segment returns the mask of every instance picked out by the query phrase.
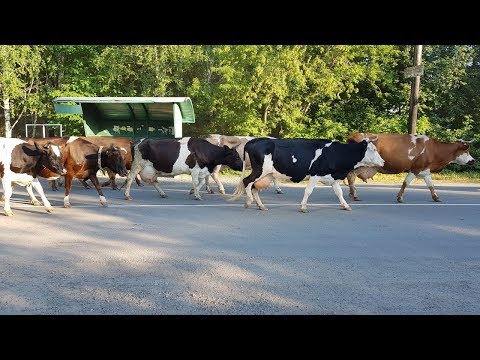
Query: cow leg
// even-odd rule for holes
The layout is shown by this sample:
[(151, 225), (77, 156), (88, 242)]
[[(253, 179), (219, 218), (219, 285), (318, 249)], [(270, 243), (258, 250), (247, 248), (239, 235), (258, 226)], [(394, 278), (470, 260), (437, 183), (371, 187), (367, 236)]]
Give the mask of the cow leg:
[[(223, 185), (219, 177), (219, 173), (221, 169), (222, 165), (217, 165), (211, 174), (211, 176), (217, 185), (219, 189), (219, 193), (221, 194), (225, 194), (225, 190)], [(210, 190), (209, 193), (213, 193), (214, 192)], [(208, 189), (207, 190), (208, 192)]]
[(199, 191), (201, 187), (205, 182), (205, 178), (200, 178), (199, 174), (199, 170), (197, 168), (193, 168), (191, 172), (192, 181), (194, 192), (194, 196), (196, 200), (203, 200), (201, 196)]
[(137, 184), (140, 188), (141, 187), (145, 185), (143, 184), (139, 175), (138, 173), (137, 176), (135, 178)]
[(316, 184), (319, 180), (319, 176), (311, 176), (304, 192), (304, 196), (301, 202), (301, 206), (300, 211), (304, 213), (308, 212), (307, 206), (307, 202), (309, 197), (313, 191), (314, 188)]
[(347, 174), (347, 178), (349, 189), (349, 195), (351, 199), (355, 201), (359, 201), (359, 198), (358, 198), (356, 189), (355, 184), (356, 177), (357, 175), (355, 171), (353, 170)]
[(70, 194), (73, 177), (67, 173), (67, 174), (65, 177), (65, 181), (64, 185), (65, 187), (64, 206), (66, 208), (71, 208), (71, 205), (69, 201), (69, 194)]
[(38, 179), (39, 178), (34, 178), (31, 183), (31, 185), (37, 192), (40, 196), (42, 200), (46, 210), (49, 213), (53, 212), (53, 208), (48, 200), (45, 195), (41, 184)]
[(11, 209), (10, 204), (10, 199), (13, 191), (12, 186), (11, 177), (9, 173), (5, 172), (3, 177), (2, 180), (2, 184), (4, 191), (4, 212), (6, 216), (12, 216), (14, 215)]
[(90, 185), (87, 185), (89, 184), (85, 181), (87, 180), (79, 179), (80, 183), (85, 187), (83, 188), (90, 189), (91, 189)]
[(107, 173), (109, 178), (110, 179), (106, 181), (101, 184), (102, 187), (106, 187), (105, 186), (111, 185), (113, 190), (116, 190), (117, 188), (116, 184), (115, 183), (115, 173), (114, 173), (108, 168), (106, 168)]
[[(13, 194), (14, 186), (15, 188), (15, 183), (13, 182), (11, 182), (11, 194)], [(0, 197), (0, 201), (5, 201), (5, 194), (2, 194)]]
[(259, 192), (256, 188), (252, 188), (252, 194), (253, 198), (255, 201), (259, 209), (262, 210), (267, 211), (268, 209), (261, 201), (260, 197), (259, 196)]
[[(130, 195), (130, 188), (133, 181), (133, 179), (135, 179), (142, 169), (142, 166), (138, 163), (133, 162), (130, 171), (127, 176), (127, 178), (124, 184), (125, 188), (124, 197), (127, 200), (132, 200), (132, 198)], [(157, 188), (154, 183), (153, 185)]]
[(278, 182), (274, 177), (273, 182), (275, 188), (275, 192), (278, 194), (283, 194), (283, 193), (280, 187), (279, 186)]
[(152, 184), (159, 193), (161, 198), (167, 198), (167, 196), (164, 191), (160, 188), (160, 185), (158, 181), (158, 177), (157, 180), (154, 182)]
[(254, 183), (252, 182), (245, 187), (245, 192), (246, 196), (244, 208), (249, 208), (253, 200), (252, 187)]
[(105, 197), (103, 193), (102, 188), (96, 175), (97, 174), (93, 174), (89, 176), (89, 178), (95, 187), (99, 195), (100, 203), (105, 207), (109, 206), (108, 205)]
[(48, 182), (51, 187), (52, 191), (58, 191), (57, 182), (57, 180), (48, 180)]
[(416, 176), (411, 172), (409, 172), (406, 177), (404, 181), (400, 190), (397, 195), (397, 202), (402, 203), (403, 203), (403, 194), (406, 188)]
[(439, 196), (435, 193), (433, 182), (431, 176), (431, 175), (427, 174), (429, 175), (424, 175), (423, 178), (425, 182), (431, 193), (432, 199), (436, 202), (440, 202)]
[(332, 187), (340, 202), (344, 209), (349, 211), (353, 210), (351, 208), (345, 200), (343, 196), (343, 192), (340, 184), (340, 180), (336, 180), (332, 185)]
[(35, 206), (41, 206), (42, 204), (35, 196), (33, 192), (32, 185), (31, 183), (30, 183), (25, 186), (25, 187), (30, 199), (31, 204)]

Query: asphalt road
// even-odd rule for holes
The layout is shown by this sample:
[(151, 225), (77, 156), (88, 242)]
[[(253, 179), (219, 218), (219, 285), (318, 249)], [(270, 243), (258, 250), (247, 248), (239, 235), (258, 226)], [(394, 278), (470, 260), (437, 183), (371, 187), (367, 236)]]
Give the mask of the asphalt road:
[[(29, 204), (24, 188), (16, 187), (12, 200), (13, 217), (0, 216), (0, 314), (116, 314), (221, 315), (371, 314), (480, 314), (480, 184), (437, 184), (436, 189), (442, 203), (433, 202), (423, 182), (417, 182), (405, 190), (403, 205), (395, 202), (400, 184), (358, 184), (358, 193), (362, 201), (353, 203), (348, 197), (348, 189), (342, 186), (345, 198), (352, 208), (350, 212), (342, 209), (331, 187), (319, 185), (310, 196), (309, 213), (299, 213), (299, 204), (303, 196), (303, 187), (282, 183), (283, 195), (277, 195), (271, 188), (262, 192), (261, 197), (269, 211), (243, 208), (244, 197), (234, 202), (226, 201), (227, 196), (202, 192), (203, 201), (196, 201), (189, 193), (190, 184), (183, 178), (165, 179), (162, 186), (169, 198), (161, 198), (152, 186), (139, 187), (132, 185), (132, 201), (123, 200), (123, 191), (104, 189), (109, 206), (103, 208), (94, 189), (86, 190), (75, 180), (70, 198), (72, 209), (63, 209), (63, 188), (55, 193), (43, 182), (46, 193), (54, 208), (53, 214)], [(226, 182), (227, 193), (233, 193), (234, 182)]]

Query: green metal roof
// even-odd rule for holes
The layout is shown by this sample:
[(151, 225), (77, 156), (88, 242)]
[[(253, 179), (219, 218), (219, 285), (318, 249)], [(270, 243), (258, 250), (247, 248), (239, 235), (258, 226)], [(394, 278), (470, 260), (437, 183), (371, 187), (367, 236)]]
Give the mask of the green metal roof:
[(98, 114), (105, 120), (124, 120), (135, 119), (140, 120), (145, 119), (149, 121), (163, 121), (173, 119), (173, 115), (174, 107), (170, 104), (177, 104), (180, 110), (182, 123), (195, 123), (195, 116), (192, 102), (189, 97), (58, 97), (53, 100), (55, 109), (57, 113), (72, 114), (84, 114), (84, 108), (81, 104), (92, 104)]

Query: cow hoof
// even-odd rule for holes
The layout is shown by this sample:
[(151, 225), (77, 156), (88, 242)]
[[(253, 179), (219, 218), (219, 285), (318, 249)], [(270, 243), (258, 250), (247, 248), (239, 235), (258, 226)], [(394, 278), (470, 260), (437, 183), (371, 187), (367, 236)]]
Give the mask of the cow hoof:
[(191, 189), (189, 193), (190, 195), (193, 194), (194, 194), (194, 189)]
[(264, 206), (259, 206), (259, 208), (258, 206), (259, 210), (266, 211), (268, 211), (268, 208)]
[(208, 188), (207, 193), (212, 194), (214, 194), (214, 191), (210, 189), (209, 190)]
[(43, 204), (37, 200), (38, 201), (31, 201), (31, 204), (34, 206), (40, 206)]
[(441, 200), (437, 197), (432, 199), (436, 202), (441, 202)]
[(131, 200), (134, 199), (130, 196), (125, 196), (125, 200)]
[(118, 186), (114, 185), (112, 186), (112, 190), (118, 190)]
[(224, 189), (220, 190), (219, 189), (219, 193), (225, 195), (226, 193)]
[(160, 194), (160, 197), (163, 198), (167, 198), (168, 196), (164, 193), (165, 194)]
[(304, 213), (308, 213), (310, 211), (306, 208), (302, 208), (301, 207), (300, 212)]
[(101, 202), (101, 205), (104, 207), (108, 207), (108, 204), (105, 202)]
[(403, 199), (401, 198), (397, 198), (397, 202), (399, 203), (403, 203)]
[(279, 189), (277, 189), (276, 192), (278, 194), (283, 194), (283, 191)]
[(351, 207), (344, 207), (344, 210), (348, 211), (352, 211)]
[(5, 215), (8, 216), (13, 216), (14, 215), (12, 211), (10, 209), (9, 211), (5, 211)]
[(69, 203), (65, 203), (64, 206), (66, 208), (71, 208), (71, 204)]
[(250, 204), (246, 204), (245, 202), (244, 207), (248, 209), (250, 206)]
[(47, 213), (53, 213), (53, 208), (49, 207), (51, 208), (46, 208)]
[(196, 200), (202, 201), (204, 199), (201, 197), (195, 197)]

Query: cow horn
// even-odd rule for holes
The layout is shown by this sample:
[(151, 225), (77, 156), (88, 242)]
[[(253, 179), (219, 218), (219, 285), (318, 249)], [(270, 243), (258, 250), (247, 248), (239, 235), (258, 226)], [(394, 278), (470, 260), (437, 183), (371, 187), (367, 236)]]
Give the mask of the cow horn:
[(370, 139), (369, 137), (366, 137), (363, 139), (367, 141), (367, 143), (373, 142), (378, 140), (378, 135), (374, 138)]
[(467, 141), (462, 139), (458, 139), (455, 141), (459, 142), (472, 144), (470, 143), (472, 143), (476, 140), (474, 139)]

